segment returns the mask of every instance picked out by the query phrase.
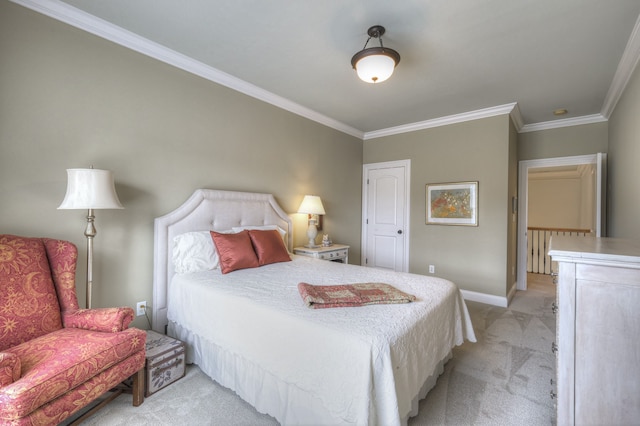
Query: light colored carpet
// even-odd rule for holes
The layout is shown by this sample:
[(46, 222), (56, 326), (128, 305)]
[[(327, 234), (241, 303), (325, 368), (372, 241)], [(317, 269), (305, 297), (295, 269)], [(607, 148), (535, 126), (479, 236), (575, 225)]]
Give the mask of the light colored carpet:
[(439, 377), (437, 384), (420, 404), (418, 416), (409, 420), (410, 426), (425, 425), (555, 425), (555, 403), (550, 397), (551, 386), (550, 380), (555, 377), (555, 356), (551, 351), (551, 345), (555, 338), (555, 316), (551, 311), (551, 305), (555, 298), (555, 286), (548, 278), (541, 281), (529, 279), (527, 292), (517, 292), (508, 309), (467, 301), (478, 343), (465, 343), (454, 349), (454, 357), (446, 364), (444, 373)]
[[(555, 406), (549, 395), (551, 388), (550, 379), (555, 376), (555, 357), (550, 351), (555, 334), (555, 319), (550, 307), (555, 297), (553, 284), (533, 278), (529, 280), (529, 290), (517, 293), (509, 308), (500, 308), (473, 302), (467, 302), (477, 336), (478, 343), (466, 343), (454, 349), (454, 356), (447, 364), (435, 387), (420, 404), (419, 414), (408, 421), (410, 426), (429, 425), (555, 425)], [(201, 372), (197, 366), (189, 366), (185, 377), (147, 398), (140, 407), (132, 407), (130, 395), (122, 395), (86, 421), (84, 425), (115, 426), (120, 425), (278, 425), (277, 421), (268, 415), (261, 414), (231, 391), (218, 385)]]

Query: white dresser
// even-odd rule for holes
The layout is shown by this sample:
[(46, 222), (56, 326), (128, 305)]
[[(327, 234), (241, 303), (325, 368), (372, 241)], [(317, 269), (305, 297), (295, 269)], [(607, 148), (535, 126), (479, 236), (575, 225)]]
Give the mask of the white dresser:
[(553, 236), (551, 240), (549, 253), (553, 261), (559, 262), (557, 294), (557, 327), (556, 342), (553, 348), (557, 355), (557, 425), (630, 425), (640, 423), (640, 241), (608, 238), (577, 238)]

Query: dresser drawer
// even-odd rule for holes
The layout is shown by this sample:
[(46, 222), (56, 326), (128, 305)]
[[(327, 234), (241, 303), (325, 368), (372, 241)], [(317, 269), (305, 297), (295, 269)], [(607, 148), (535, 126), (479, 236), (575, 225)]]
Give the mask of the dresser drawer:
[(344, 263), (348, 263), (349, 245), (334, 244), (329, 246), (319, 246), (310, 248), (308, 247), (298, 247), (294, 248), (294, 254), (300, 255), (328, 261), (335, 261)]
[(338, 260), (346, 258), (348, 254), (348, 250), (344, 249), (345, 250), (338, 250), (330, 252), (322, 253), (320, 253), (319, 257), (324, 260)]

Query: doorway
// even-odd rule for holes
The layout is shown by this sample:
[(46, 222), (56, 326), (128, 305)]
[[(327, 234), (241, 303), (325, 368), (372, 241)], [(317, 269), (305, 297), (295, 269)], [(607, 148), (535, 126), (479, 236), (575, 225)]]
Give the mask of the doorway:
[(595, 236), (605, 236), (606, 215), (605, 217), (606, 208), (605, 198), (606, 192), (606, 154), (600, 153), (593, 155), (520, 161), (519, 172), (518, 233), (517, 290), (527, 290), (527, 251), (528, 243), (527, 239), (529, 219), (529, 179), (531, 171), (538, 170), (549, 171), (558, 173), (570, 166), (578, 168), (585, 165), (593, 165), (595, 173), (595, 178), (592, 208), (594, 231)]

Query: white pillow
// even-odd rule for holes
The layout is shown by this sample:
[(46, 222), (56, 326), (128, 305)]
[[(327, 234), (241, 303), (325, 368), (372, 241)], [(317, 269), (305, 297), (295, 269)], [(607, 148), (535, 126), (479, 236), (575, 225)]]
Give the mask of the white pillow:
[(260, 225), (252, 226), (250, 225), (248, 226), (232, 227), (232, 230), (235, 234), (244, 230), (277, 230), (280, 234), (286, 248), (289, 252), (289, 248), (287, 242), (286, 236), (287, 232), (283, 229), (276, 225)]
[(219, 258), (209, 231), (200, 231), (198, 232), (190, 232), (178, 235), (174, 237), (173, 258), (174, 266), (176, 273), (181, 274), (205, 271), (215, 269), (219, 267)]

